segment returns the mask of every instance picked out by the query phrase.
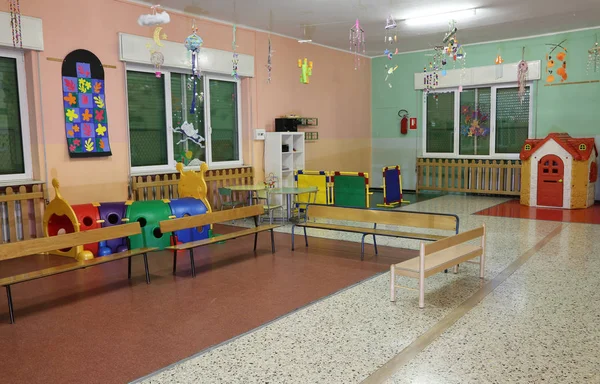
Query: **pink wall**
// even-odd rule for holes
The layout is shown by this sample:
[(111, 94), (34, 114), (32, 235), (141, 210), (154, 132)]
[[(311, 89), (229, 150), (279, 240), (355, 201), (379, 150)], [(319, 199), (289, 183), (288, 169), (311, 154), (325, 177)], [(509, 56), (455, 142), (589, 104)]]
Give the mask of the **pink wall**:
[[(71, 203), (126, 199), (129, 179), (129, 146), (127, 140), (125, 69), (118, 57), (118, 32), (150, 36), (151, 29), (138, 26), (136, 21), (139, 15), (148, 11), (147, 7), (122, 1), (68, 0), (59, 1), (29, 0), (21, 3), (21, 11), (25, 15), (41, 18), (43, 22), (45, 51), (27, 54), (27, 75), (31, 113), (34, 174), (35, 178), (59, 177), (63, 194)], [(238, 28), (237, 39), (239, 52), (255, 56), (256, 77), (242, 81), (244, 161), (254, 166), (259, 178), (263, 175), (263, 143), (252, 141), (253, 128), (273, 129), (273, 118), (290, 113), (319, 118), (319, 141), (307, 144), (307, 169), (318, 169), (352, 171), (369, 171), (371, 158), (370, 60), (363, 58), (361, 68), (355, 72), (351, 54), (313, 45), (300, 45), (295, 40), (273, 36), (273, 62), (272, 83), (268, 85), (266, 68), (268, 35), (264, 33)], [(71, 50), (85, 48), (95, 53), (104, 64), (115, 65), (117, 69), (105, 69), (109, 130), (113, 156), (106, 158), (70, 159), (67, 153), (61, 95), (61, 63), (46, 58), (64, 58)], [(232, 26), (198, 19), (197, 26), (207, 48), (231, 50)], [(164, 27), (170, 41), (182, 41), (190, 32), (191, 18), (171, 12), (171, 23)], [(300, 84), (297, 59), (305, 57), (315, 62), (310, 85)], [(42, 126), (45, 132), (47, 171), (44, 167), (44, 149), (42, 137)], [(0, 11), (7, 11), (6, 3), (1, 2)], [(41, 79), (37, 77), (38, 63)]]

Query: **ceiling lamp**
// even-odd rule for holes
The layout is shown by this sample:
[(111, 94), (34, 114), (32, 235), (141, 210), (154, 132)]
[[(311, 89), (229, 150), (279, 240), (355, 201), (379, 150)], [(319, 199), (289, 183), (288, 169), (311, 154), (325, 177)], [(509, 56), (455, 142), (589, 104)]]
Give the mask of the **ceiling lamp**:
[[(317, 29), (313, 26), (309, 26), (305, 25), (303, 27), (303, 39), (299, 39), (298, 42), (299, 43), (303, 44), (304, 43), (311, 43), (312, 41), (312, 35), (315, 29)], [(307, 26), (308, 28), (308, 35), (307, 32)]]
[(404, 21), (405, 24), (409, 26), (419, 26), (430, 25), (435, 24), (446, 23), (450, 20), (456, 20), (461, 21), (470, 18), (474, 17), (476, 14), (476, 8), (446, 13), (430, 15), (425, 16), (406, 19)]

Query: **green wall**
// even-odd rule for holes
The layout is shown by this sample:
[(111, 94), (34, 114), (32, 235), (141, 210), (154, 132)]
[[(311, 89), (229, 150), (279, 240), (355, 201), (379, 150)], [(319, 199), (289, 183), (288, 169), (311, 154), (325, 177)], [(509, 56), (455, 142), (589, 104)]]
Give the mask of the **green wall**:
[[(548, 48), (545, 44), (559, 42), (567, 38), (565, 45), (568, 51), (567, 62), (568, 82), (600, 79), (600, 72), (587, 74), (586, 67), (588, 57), (587, 50), (594, 44), (597, 34), (600, 40), (600, 28), (591, 30), (557, 34), (549, 36), (473, 45), (465, 45), (467, 67), (484, 66), (493, 65), (499, 48), (505, 63), (515, 63), (521, 59), (522, 47), (525, 46), (525, 60), (541, 60), (542, 79), (533, 86), (534, 107), (533, 130), (535, 137), (544, 137), (550, 132), (564, 131), (574, 136), (600, 137), (600, 83), (577, 84), (560, 86), (543, 86), (545, 77), (545, 56)], [(421, 154), (422, 140), (422, 91), (414, 91), (414, 73), (423, 71), (423, 67), (430, 61), (429, 51), (395, 55), (390, 61), (387, 57), (379, 57), (372, 60), (372, 131), (373, 139), (372, 162), (373, 186), (381, 186), (381, 167), (387, 165), (401, 165), (405, 189), (415, 189), (415, 171), (416, 157)], [(400, 109), (407, 109), (412, 117), (418, 117), (418, 129), (401, 136), (399, 131), (400, 119), (397, 114)], [(399, 66), (392, 76), (390, 88), (385, 80), (386, 73), (385, 64)], [(449, 61), (448, 69), (452, 68)]]

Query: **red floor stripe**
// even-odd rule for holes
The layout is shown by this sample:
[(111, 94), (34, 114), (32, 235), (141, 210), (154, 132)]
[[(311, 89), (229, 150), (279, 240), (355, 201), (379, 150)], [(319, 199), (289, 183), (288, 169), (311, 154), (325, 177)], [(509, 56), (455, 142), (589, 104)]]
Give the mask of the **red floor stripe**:
[(512, 200), (493, 207), (485, 209), (475, 214), (479, 215), (541, 220), (579, 223), (600, 224), (600, 203), (586, 209), (576, 209), (572, 210), (562, 209), (542, 208), (525, 206), (520, 204), (519, 200)]

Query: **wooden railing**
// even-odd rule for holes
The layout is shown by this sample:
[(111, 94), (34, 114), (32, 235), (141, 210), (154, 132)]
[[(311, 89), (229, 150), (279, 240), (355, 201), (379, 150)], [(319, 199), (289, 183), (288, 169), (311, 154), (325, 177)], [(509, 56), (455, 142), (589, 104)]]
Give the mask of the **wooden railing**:
[[(178, 199), (177, 186), (179, 179), (179, 173), (171, 173), (170, 174), (139, 176), (132, 177), (131, 184), (131, 199), (140, 201), (158, 199)], [(214, 170), (207, 170), (205, 179), (208, 189), (207, 198), (213, 209), (220, 209), (220, 203), (218, 193), (218, 188), (234, 185), (251, 185), (254, 181), (254, 173), (252, 167), (240, 167)], [(233, 198), (236, 200), (246, 200), (246, 194), (235, 192)]]
[(4, 186), (0, 188), (0, 223), (1, 229), (0, 234), (2, 243), (12, 242), (27, 239), (43, 237), (43, 232), (42, 228), (44, 209), (48, 197), (44, 182), (39, 184)]
[(521, 160), (484, 160), (462, 159), (439, 159), (417, 158), (417, 192), (427, 190), (454, 192), (465, 192), (469, 193), (519, 196), (521, 187)]

